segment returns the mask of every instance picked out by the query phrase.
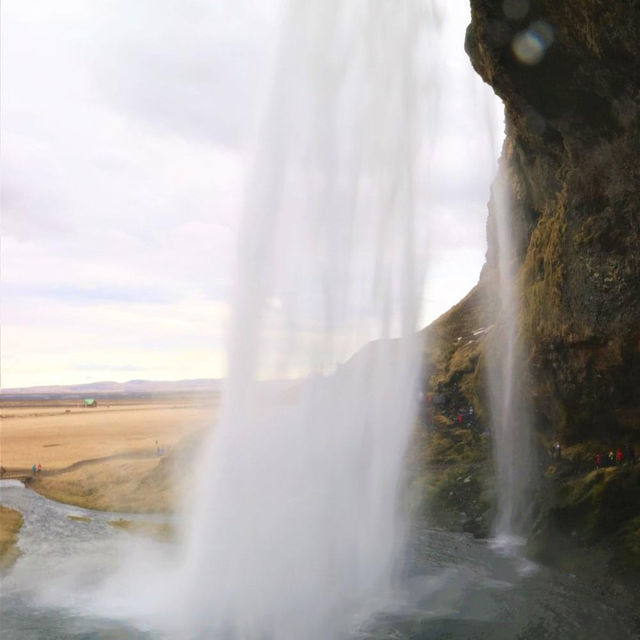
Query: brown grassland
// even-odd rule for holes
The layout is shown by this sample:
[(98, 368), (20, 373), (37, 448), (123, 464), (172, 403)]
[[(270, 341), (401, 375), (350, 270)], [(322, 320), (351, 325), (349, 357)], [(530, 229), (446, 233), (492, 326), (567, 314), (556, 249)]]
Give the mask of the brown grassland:
[(23, 523), (23, 517), (19, 512), (0, 505), (0, 571), (8, 568), (16, 560), (20, 553), (16, 544), (19, 531)]
[[(52, 499), (88, 508), (128, 512), (171, 511), (180, 482), (190, 475), (189, 458), (180, 454), (183, 449), (193, 449), (200, 436), (215, 420), (218, 400), (210, 396), (186, 395), (182, 396), (162, 397), (137, 401), (129, 397), (110, 399), (108, 404), (100, 402), (97, 408), (81, 408), (75, 404), (31, 402), (22, 400), (13, 404), (3, 400), (1, 405), (2, 427), (0, 435), (0, 463), (5, 470), (5, 477), (25, 477), (30, 487)], [(31, 469), (33, 464), (42, 464), (42, 472), (33, 476)]]

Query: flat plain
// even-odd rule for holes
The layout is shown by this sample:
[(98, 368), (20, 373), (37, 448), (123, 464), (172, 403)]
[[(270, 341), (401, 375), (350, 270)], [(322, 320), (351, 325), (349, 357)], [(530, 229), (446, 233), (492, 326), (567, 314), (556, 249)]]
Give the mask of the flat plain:
[[(218, 406), (218, 397), (207, 394), (184, 394), (141, 399), (133, 397), (99, 399), (97, 408), (83, 407), (78, 400), (1, 400), (0, 405), (1, 426), (0, 439), (0, 463), (5, 471), (4, 477), (25, 477), (33, 489), (51, 498), (89, 508), (125, 511), (166, 511), (171, 509), (173, 496), (180, 479), (190, 476), (189, 457), (182, 454), (186, 450), (192, 451), (206, 430), (215, 422)], [(42, 466), (42, 471), (34, 476), (31, 471), (33, 464)]]
[(196, 431), (203, 430), (214, 422), (217, 410), (217, 402), (186, 395), (182, 397), (147, 399), (136, 402), (128, 398), (110, 401), (108, 405), (91, 408), (80, 407), (76, 404), (32, 402), (1, 402), (0, 463), (7, 470), (30, 469), (33, 464), (41, 464), (45, 472), (60, 470), (76, 463), (123, 454), (154, 455), (159, 447), (167, 451), (184, 437)]

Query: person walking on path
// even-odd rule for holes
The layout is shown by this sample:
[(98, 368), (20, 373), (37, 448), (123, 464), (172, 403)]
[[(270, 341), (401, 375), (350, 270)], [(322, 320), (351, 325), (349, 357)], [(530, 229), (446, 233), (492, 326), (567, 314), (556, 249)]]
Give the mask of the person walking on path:
[(598, 452), (596, 455), (596, 468), (599, 469), (601, 468), (602, 464), (602, 454)]
[(32, 467), (32, 472), (33, 476), (35, 476), (37, 471), (37, 465), (34, 463)]
[(624, 456), (622, 449), (620, 447), (617, 449), (616, 456), (616, 463), (619, 465), (623, 464)]

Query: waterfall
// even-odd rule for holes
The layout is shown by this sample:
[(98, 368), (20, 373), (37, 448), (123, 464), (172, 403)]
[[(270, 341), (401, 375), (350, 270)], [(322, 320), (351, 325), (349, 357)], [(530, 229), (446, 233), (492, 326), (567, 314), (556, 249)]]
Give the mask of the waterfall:
[(177, 592), (181, 593), (180, 637), (256, 638), (322, 640), (340, 636), (377, 608), (392, 589), (403, 547), (405, 524), (399, 504), (406, 447), (414, 424), (422, 348), (417, 332), (426, 261), (429, 144), (433, 139), (437, 65), (435, 16), (422, 2), (321, 1), (291, 2), (286, 10), (271, 94), (249, 184), (239, 263), (225, 402), (219, 423), (205, 445), (199, 466), (202, 488), (190, 522), (187, 553)]
[(493, 218), (494, 268), (488, 277), (493, 278), (494, 298), (489, 302), (497, 311), (497, 321), (488, 344), (488, 374), (491, 421), (495, 456), (497, 509), (494, 525), (494, 536), (499, 545), (511, 548), (520, 546), (525, 542), (530, 523), (535, 457), (530, 420), (524, 394), (527, 375), (522, 339), (519, 331), (518, 276), (519, 261), (517, 248), (516, 231), (513, 227), (511, 191), (512, 178), (507, 159), (504, 154), (493, 186), (490, 207)]

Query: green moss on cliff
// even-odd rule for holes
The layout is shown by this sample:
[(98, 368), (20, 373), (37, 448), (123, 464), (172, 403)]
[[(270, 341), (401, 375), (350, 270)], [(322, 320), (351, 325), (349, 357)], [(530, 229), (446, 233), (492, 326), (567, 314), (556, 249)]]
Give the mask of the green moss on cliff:
[(411, 449), (412, 478), (410, 495), (414, 514), (418, 517), (426, 517), (430, 525), (482, 536), (487, 535), (490, 521), (490, 457), (484, 417), (486, 413), (479, 380), (483, 377), (482, 362), (483, 343), (488, 330), (481, 290), (477, 286), (463, 300), (425, 330), (425, 356), (428, 378), (425, 385), (422, 411)]
[[(500, 167), (509, 182), (513, 231), (513, 260), (520, 263), (522, 334), (526, 340), (532, 377), (531, 396), (537, 426), (569, 444), (609, 435), (640, 440), (640, 408), (637, 400), (640, 381), (640, 210), (640, 76), (636, 73), (640, 50), (640, 12), (631, 12), (625, 3), (576, 0), (559, 4), (551, 0), (532, 0), (521, 19), (507, 17), (501, 0), (471, 0), (472, 20), (465, 45), (475, 68), (505, 102), (507, 136)], [(553, 30), (553, 42), (539, 64), (525, 65), (513, 54), (512, 39), (539, 19)], [(489, 213), (487, 263), (481, 283), (492, 297), (498, 242), (493, 203)]]
[[(549, 461), (537, 500), (536, 544), (542, 556), (557, 562), (559, 550), (566, 550), (564, 561), (578, 547), (591, 554), (613, 552), (616, 563), (638, 566), (640, 543), (640, 467), (592, 471), (595, 452), (632, 441), (640, 449), (640, 165), (640, 77), (636, 71), (640, 52), (640, 12), (629, 11), (628, 3), (593, 0), (531, 0), (522, 18), (507, 18), (502, 0), (471, 0), (472, 18), (465, 45), (476, 70), (504, 101), (507, 133), (500, 166), (510, 191), (513, 251), (510, 258), (521, 285), (520, 326), (525, 374), (520, 379), (543, 450), (560, 440), (566, 456), (562, 461)], [(424, 391), (438, 395), (438, 404), (424, 409), (413, 452), (415, 464), (414, 485), (423, 488), (432, 505), (419, 504), (437, 524), (459, 530), (473, 530), (466, 517), (475, 508), (486, 524), (492, 499), (484, 362), (499, 350), (500, 318), (496, 318), (499, 280), (497, 276), (498, 239), (494, 198), (489, 206), (487, 259), (478, 287), (426, 331), (426, 357), (430, 372)], [(525, 65), (514, 54), (512, 39), (540, 19), (553, 31), (553, 41), (539, 64)], [(469, 424), (459, 425), (455, 419), (459, 408), (474, 408)]]
[(622, 526), (640, 514), (640, 467), (615, 467), (596, 470), (572, 480), (562, 487), (562, 495), (557, 510), (571, 522), (582, 522), (587, 533), (602, 534), (610, 534), (621, 530)]
[(491, 519), (492, 497), (487, 490), (490, 481), (486, 465), (482, 463), (471, 463), (457, 462), (447, 467), (436, 470), (426, 489), (426, 499), (423, 505), (423, 514), (431, 525), (453, 531), (464, 531), (479, 537), (486, 537), (489, 533)]
[(562, 338), (567, 332), (566, 321), (559, 312), (561, 308), (564, 282), (563, 251), (567, 227), (565, 218), (566, 208), (566, 191), (562, 191), (556, 202), (552, 202), (553, 208), (542, 215), (530, 238), (529, 250), (526, 255), (521, 272), (520, 289), (526, 293), (521, 300), (521, 323), (525, 339), (529, 344), (541, 341), (551, 342)]
[(567, 542), (578, 548), (604, 551), (609, 558), (608, 564), (619, 570), (629, 571), (640, 570), (640, 465), (599, 469), (584, 473), (558, 474), (547, 479), (546, 498), (547, 511), (543, 514), (532, 542), (536, 555), (545, 561), (562, 562), (561, 556), (567, 555)]

